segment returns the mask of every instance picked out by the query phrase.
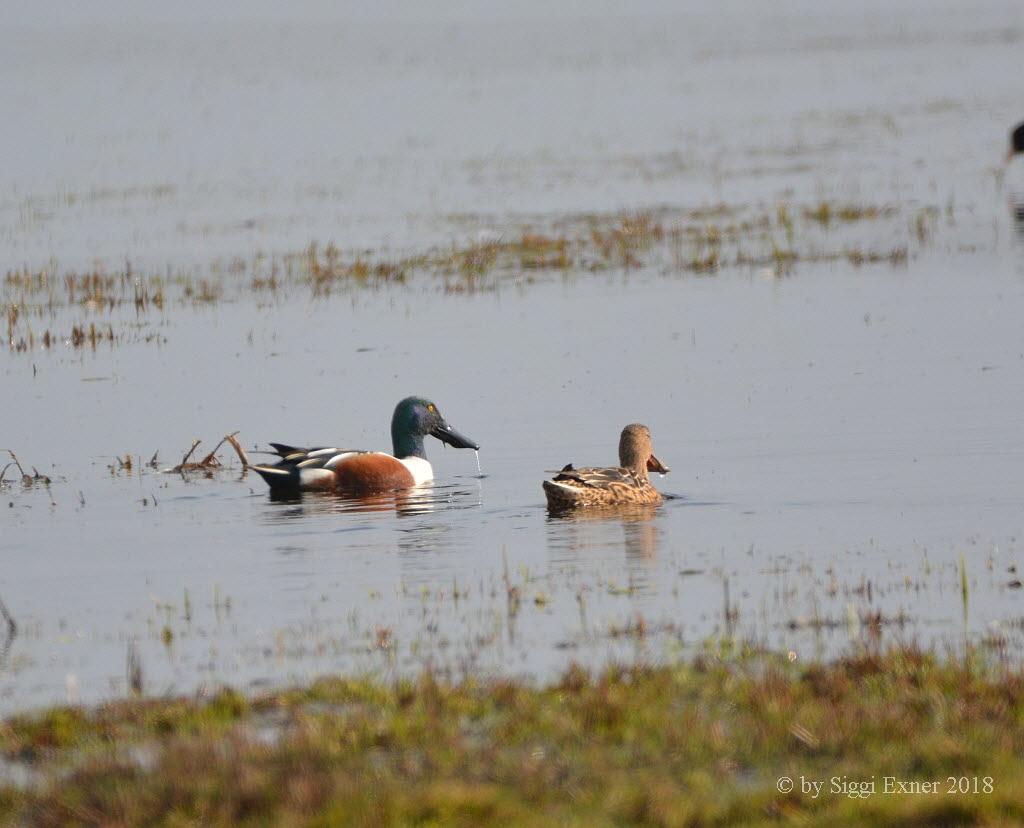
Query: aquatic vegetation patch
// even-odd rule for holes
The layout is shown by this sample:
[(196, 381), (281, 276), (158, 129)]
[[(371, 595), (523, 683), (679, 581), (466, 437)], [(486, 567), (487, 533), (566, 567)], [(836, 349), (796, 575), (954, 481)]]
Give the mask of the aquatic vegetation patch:
[(813, 207), (803, 207), (802, 212), (805, 219), (817, 222), (826, 227), (834, 222), (852, 222), (866, 220), (874, 220), (879, 218), (892, 216), (896, 214), (895, 208), (890, 206), (867, 206), (848, 204), (835, 205), (827, 201), (823, 201)]
[(725, 659), (711, 652), (672, 666), (617, 665), (595, 673), (574, 665), (545, 687), (508, 679), (443, 681), (429, 674), (388, 682), (339, 676), (250, 698), (226, 689), (209, 698), (123, 701), (90, 709), (63, 707), (0, 722), (0, 749), (8, 764), (30, 769), (27, 783), (0, 786), (0, 807), (9, 821), (59, 825), (84, 819), (105, 824), (204, 823), (483, 824), (724, 824), (788, 820), (835, 820), (860, 824), (1014, 822), (1024, 819), (1024, 765), (1018, 760), (1024, 739), (1024, 680), (1017, 669), (978, 658), (947, 662), (911, 646), (876, 654), (853, 653), (833, 663), (796, 664), (754, 649)]
[[(904, 266), (914, 245), (925, 246), (935, 233), (937, 208), (922, 208), (903, 220), (904, 211), (893, 205), (859, 205), (822, 201), (813, 205), (795, 205), (787, 202), (753, 207), (721, 204), (691, 208), (667, 206), (602, 214), (587, 213), (538, 218), (463, 242), (400, 254), (369, 250), (346, 251), (332, 243), (322, 246), (314, 241), (302, 251), (271, 256), (257, 251), (248, 260), (237, 258), (199, 270), (142, 273), (129, 263), (120, 271), (59, 272), (54, 264), (38, 271), (8, 270), (0, 286), (0, 306), (7, 323), (7, 344), (12, 352), (82, 351), (128, 344), (165, 342), (164, 321), (173, 308), (200, 308), (226, 301), (281, 302), (296, 294), (321, 298), (344, 292), (415, 285), (454, 294), (497, 290), (506, 285), (525, 285), (538, 278), (616, 271), (644, 271), (666, 275), (712, 275), (731, 269), (764, 271), (776, 276), (790, 275), (803, 264), (845, 261), (856, 266)], [(898, 240), (887, 247), (870, 246), (855, 236), (857, 226), (890, 222), (889, 234)], [(472, 225), (472, 217), (462, 216), (457, 222)]]
[[(413, 259), (395, 262), (381, 261), (374, 262), (362, 254), (357, 254), (353, 257), (345, 257), (333, 243), (328, 244), (321, 252), (317, 244), (313, 242), (304, 253), (301, 263), (314, 296), (330, 295), (333, 286), (354, 284), (365, 286), (375, 283), (403, 282), (414, 263)], [(262, 280), (256, 279), (254, 285), (258, 282), (262, 284)]]

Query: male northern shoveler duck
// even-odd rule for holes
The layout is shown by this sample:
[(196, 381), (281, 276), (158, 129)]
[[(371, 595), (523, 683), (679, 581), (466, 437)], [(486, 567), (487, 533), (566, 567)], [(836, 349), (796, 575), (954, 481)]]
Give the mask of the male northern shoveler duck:
[(586, 506), (634, 504), (658, 504), (664, 500), (648, 479), (648, 470), (665, 474), (670, 470), (653, 455), (650, 431), (645, 425), (631, 423), (622, 430), (619, 445), (619, 467), (573, 469), (571, 464), (566, 466), (551, 480), (545, 480), (542, 485), (550, 508), (556, 510)]
[(480, 449), (478, 444), (458, 432), (447, 423), (434, 403), (422, 397), (412, 396), (399, 401), (394, 412), (391, 425), (393, 456), (381, 452), (336, 448), (300, 448), (278, 443), (270, 444), (282, 459), (276, 463), (250, 466), (269, 484), (272, 494), (285, 494), (305, 490), (336, 490), (344, 492), (378, 492), (415, 486), (433, 479), (432, 467), (426, 458), (423, 437), (430, 435), (456, 448)]

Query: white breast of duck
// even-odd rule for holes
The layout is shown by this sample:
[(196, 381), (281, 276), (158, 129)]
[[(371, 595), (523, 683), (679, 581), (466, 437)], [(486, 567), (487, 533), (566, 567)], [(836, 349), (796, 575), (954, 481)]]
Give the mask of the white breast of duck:
[(419, 485), (431, 481), (434, 477), (431, 464), (424, 458), (413, 456), (401, 458), (400, 462), (407, 467), (412, 474), (415, 482), (414, 485)]

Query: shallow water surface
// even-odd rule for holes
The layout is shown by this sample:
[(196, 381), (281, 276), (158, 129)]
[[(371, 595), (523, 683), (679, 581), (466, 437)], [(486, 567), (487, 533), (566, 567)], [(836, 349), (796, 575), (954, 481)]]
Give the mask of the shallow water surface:
[[(2, 447), (50, 481), (22, 485), (9, 466), (0, 493), (0, 597), (18, 626), (0, 650), (0, 711), (125, 694), (131, 652), (147, 693), (192, 692), (226, 682), (246, 689), (338, 671), (510, 674), (548, 680), (575, 660), (593, 667), (618, 658), (670, 659), (722, 641), (754, 641), (805, 659), (899, 638), (952, 649), (981, 640), (1020, 656), (1022, 620), (1019, 566), (1024, 269), (999, 162), (1017, 94), (1011, 83), (1024, 23), (1011, 5), (950, 3), (926, 17), (913, 2), (823, 17), (794, 2), (773, 13), (727, 3), (721, 13), (650, 11), (632, 21), (578, 13), (553, 18), (503, 11), (523, 39), (483, 37), (499, 9), (408, 26), (386, 17), (317, 27), (309, 20), (197, 25), (187, 13), (174, 25), (185, 60), (175, 76), (152, 20), (104, 29), (104, 48), (89, 52), (89, 25), (23, 20), (4, 90), (25, 132), (50, 124), (38, 146), (17, 143), (18, 172), (0, 198), (0, 226), (10, 269), (52, 273), (51, 301), (9, 323), (34, 344), (3, 356)], [(336, 287), (328, 296), (295, 280), (278, 290), (248, 289), (246, 279), (312, 243), (385, 256), (569, 228), (589, 245), (616, 212), (665, 216), (666, 227), (750, 222), (718, 269), (700, 274), (657, 246), (590, 266), (521, 268), (478, 279), (417, 272), (404, 281)], [(430, 396), (454, 426), (481, 444), (480, 458), (427, 439), (436, 485), (359, 501), (320, 495), (279, 503), (225, 446), (218, 471), (169, 473), (197, 438), (197, 458), (232, 431), (253, 456), (270, 441), (386, 449), (393, 405), (411, 392)], [(539, 482), (564, 464), (612, 464), (622, 425), (644, 421), (670, 474), (654, 481), (669, 497), (660, 508), (549, 516)], [(128, 260), (137, 274), (167, 273), (163, 303), (63, 301), (64, 273), (116, 272)], [(51, 36), (89, 56), (63, 91), (82, 107), (65, 112), (49, 97), (54, 67), (32, 74), (32, 43)], [(178, 278), (234, 286), (210, 297), (174, 298)], [(80, 97), (114, 79), (126, 117)], [(820, 220), (820, 204), (880, 208), (872, 218)], [(795, 266), (774, 266), (763, 216), (775, 243), (801, 251)], [(94, 346), (63, 337), (92, 323), (114, 335)], [(259, 65), (241, 60), (247, 43), (261, 46)], [(779, 204), (795, 216), (788, 240)], [(434, 57), (442, 33), (455, 45)]]
[[(122, 691), (130, 641), (141, 657), (148, 691), (187, 690), (205, 682), (276, 682), (332, 670), (406, 670), (427, 665), (459, 675), (474, 669), (547, 678), (573, 660), (596, 664), (613, 657), (670, 657), (719, 634), (749, 638), (811, 658), (849, 645), (849, 617), (875, 618), (888, 634), (956, 642), (965, 631), (975, 638), (997, 624), (1014, 638), (1019, 627), (1017, 483), (1022, 451), (1015, 443), (1021, 387), (1023, 285), (992, 258), (966, 291), (960, 275), (924, 261), (901, 271), (856, 272), (845, 266), (782, 282), (727, 274), (705, 281), (639, 274), (565, 284), (556, 279), (519, 291), (464, 298), (405, 291), (273, 310), (278, 352), (244, 343), (251, 318), (239, 308), (220, 308), (217, 324), (197, 325), (158, 349), (122, 348), (30, 369), (27, 358), (6, 379), (17, 391), (6, 413), (23, 424), (18, 457), (52, 478), (50, 486), (9, 486), (2, 550), (12, 575), (2, 595), (20, 628), (7, 654), (2, 686), (9, 708), (70, 694), (91, 700)], [(481, 443), (482, 476), (473, 454), (427, 440), (438, 482), (428, 489), (355, 501), (314, 494), (295, 502), (274, 502), (260, 479), (222, 449), (226, 468), (210, 475), (163, 473), (144, 464), (157, 449), (162, 467), (174, 465), (194, 434), (211, 441), (239, 427), (246, 448), (274, 439), (385, 448), (392, 403), (409, 391), (428, 391), (455, 426)], [(545, 510), (540, 479), (565, 463), (613, 463), (619, 428), (638, 419), (651, 426), (658, 454), (674, 471), (655, 483), (672, 497), (660, 508), (553, 517)], [(208, 353), (242, 352), (187, 371), (171, 369), (198, 346)], [(302, 331), (329, 325), (340, 331), (333, 357)], [(606, 333), (640, 316), (646, 323), (624, 340)], [(407, 302), (423, 313), (398, 315), (404, 337), (393, 342), (395, 309)], [(100, 444), (136, 457), (129, 473)], [(961, 554), (972, 586), (966, 607), (960, 589)], [(336, 410), (309, 405), (312, 398), (338, 399)], [(240, 373), (247, 360), (262, 366), (256, 378)], [(163, 399), (157, 414), (138, 400)], [(448, 333), (429, 337), (427, 319)], [(82, 429), (102, 434), (83, 444)]]

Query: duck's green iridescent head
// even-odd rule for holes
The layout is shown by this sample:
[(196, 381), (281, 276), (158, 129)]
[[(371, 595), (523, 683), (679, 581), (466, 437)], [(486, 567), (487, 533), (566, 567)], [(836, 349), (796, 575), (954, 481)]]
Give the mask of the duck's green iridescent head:
[(479, 449), (479, 445), (457, 431), (448, 424), (434, 403), (420, 396), (410, 396), (400, 401), (394, 412), (391, 427), (394, 456), (400, 458), (414, 456), (425, 458), (423, 436), (430, 435), (455, 448), (464, 448)]

